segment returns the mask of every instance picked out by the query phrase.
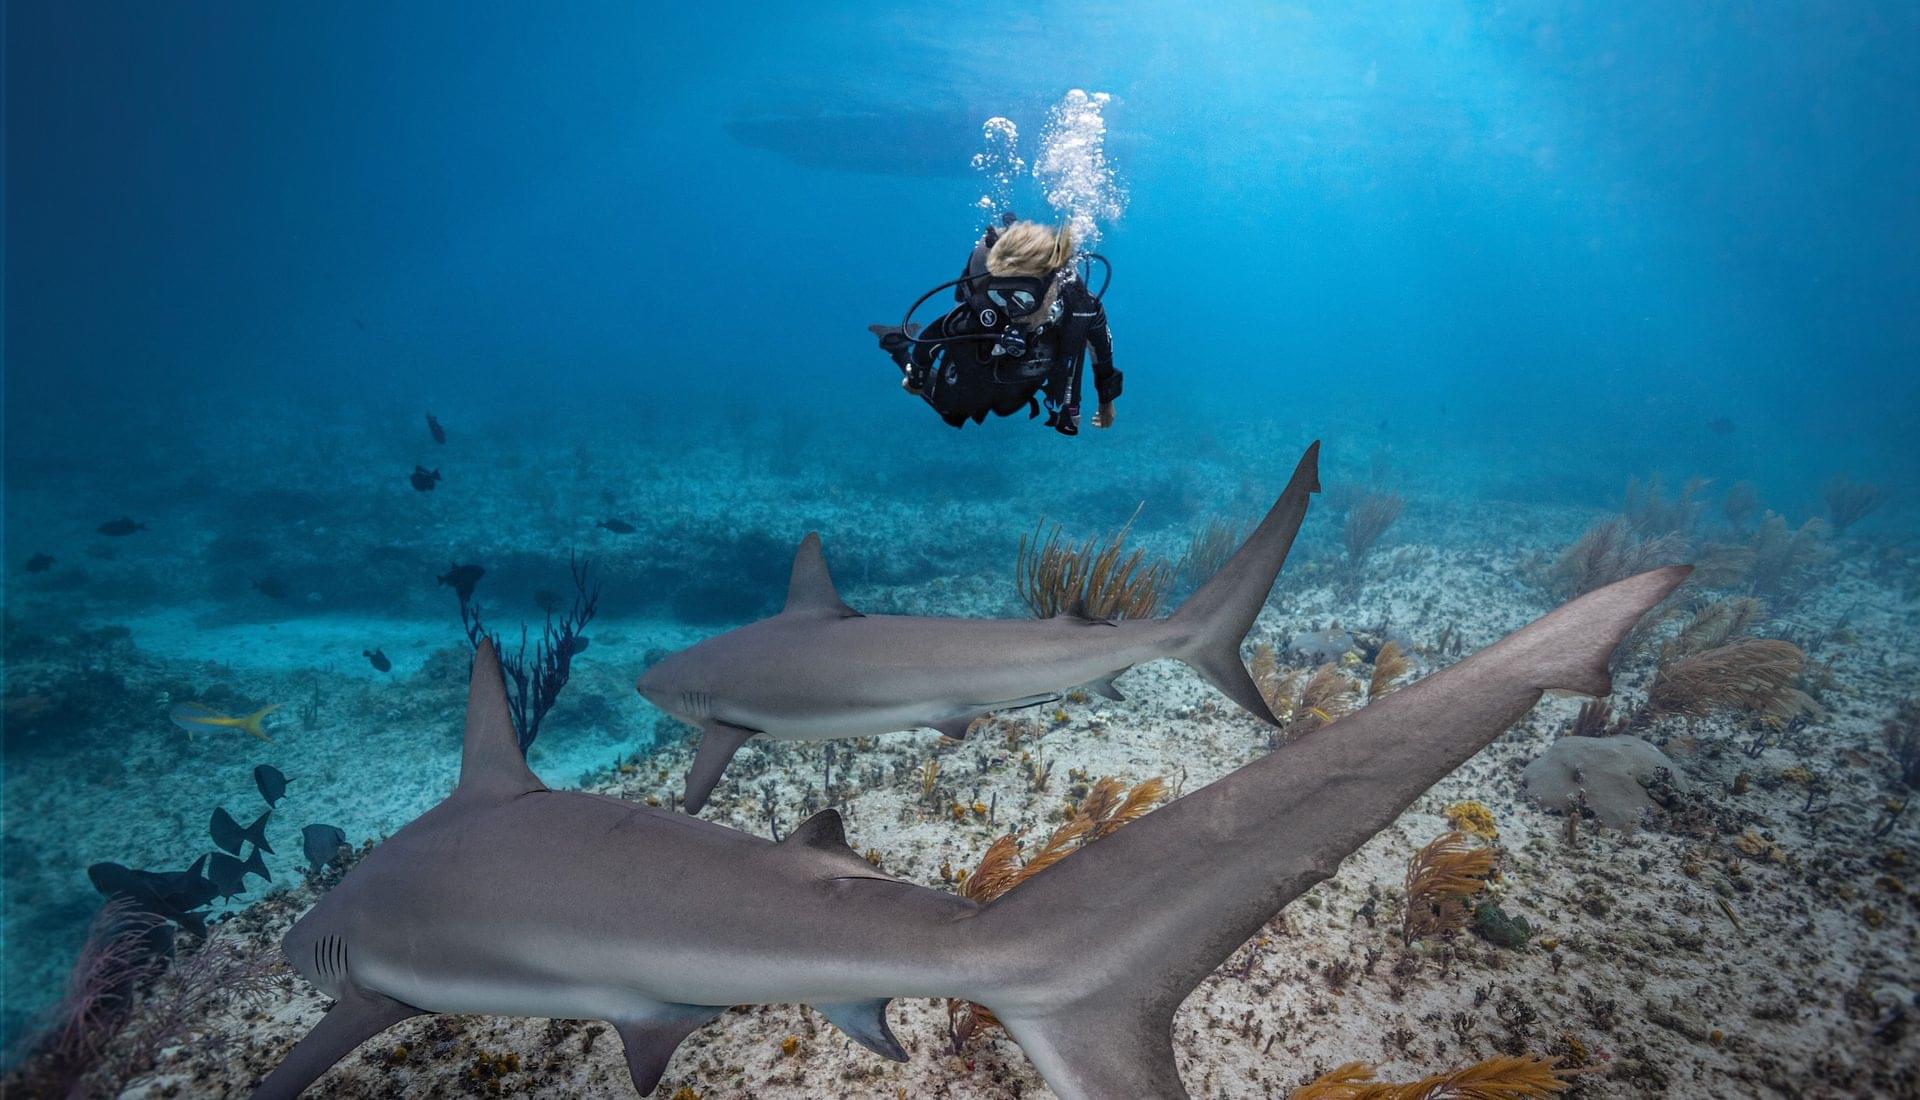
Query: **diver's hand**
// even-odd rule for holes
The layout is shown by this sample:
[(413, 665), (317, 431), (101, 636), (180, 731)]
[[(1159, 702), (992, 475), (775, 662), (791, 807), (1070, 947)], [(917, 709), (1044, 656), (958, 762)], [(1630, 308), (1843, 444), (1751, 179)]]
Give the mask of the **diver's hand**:
[(923, 394), (924, 388), (923, 382), (914, 372), (909, 372), (902, 378), (902, 388), (909, 395), (919, 396)]
[(1115, 410), (1112, 401), (1106, 401), (1099, 404), (1093, 420), (1094, 427), (1101, 429), (1108, 429), (1113, 426), (1115, 418)]

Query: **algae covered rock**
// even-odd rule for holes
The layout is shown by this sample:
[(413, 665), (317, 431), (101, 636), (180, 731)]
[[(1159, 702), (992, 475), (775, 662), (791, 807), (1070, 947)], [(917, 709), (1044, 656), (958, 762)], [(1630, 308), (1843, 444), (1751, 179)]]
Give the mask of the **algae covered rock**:
[(1621, 735), (1605, 737), (1564, 736), (1524, 769), (1522, 779), (1530, 796), (1548, 810), (1565, 811), (1577, 797), (1602, 824), (1629, 831), (1639, 824), (1644, 814), (1656, 805), (1644, 787), (1664, 768), (1675, 787), (1684, 790), (1676, 765), (1653, 745), (1636, 737)]

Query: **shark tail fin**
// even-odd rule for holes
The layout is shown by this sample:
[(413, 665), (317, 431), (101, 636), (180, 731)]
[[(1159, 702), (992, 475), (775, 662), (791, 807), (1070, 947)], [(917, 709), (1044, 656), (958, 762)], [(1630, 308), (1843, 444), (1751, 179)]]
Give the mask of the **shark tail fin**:
[(1288, 554), (1304, 518), (1310, 495), (1319, 491), (1318, 467), (1319, 443), (1315, 441), (1302, 456), (1290, 480), (1268, 514), (1215, 575), (1204, 584), (1173, 613), (1170, 623), (1182, 628), (1183, 644), (1171, 653), (1247, 711), (1269, 724), (1279, 724), (1240, 657), (1240, 645), (1256, 620)]
[(266, 743), (272, 743), (272, 739), (265, 733), (262, 724), (263, 720), (266, 716), (279, 708), (280, 704), (271, 704), (241, 718), (238, 723), (239, 728)]

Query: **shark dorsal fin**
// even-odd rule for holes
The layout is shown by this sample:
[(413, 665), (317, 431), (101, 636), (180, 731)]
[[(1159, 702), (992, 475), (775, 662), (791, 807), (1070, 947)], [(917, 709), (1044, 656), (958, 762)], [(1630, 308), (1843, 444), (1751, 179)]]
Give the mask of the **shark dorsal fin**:
[(842, 817), (837, 810), (829, 808), (814, 814), (794, 829), (781, 843), (788, 845), (814, 848), (837, 853), (843, 852), (859, 858), (847, 843)]
[(498, 656), (491, 639), (483, 639), (477, 647), (472, 667), (459, 780), (455, 793), (506, 799), (545, 787), (528, 767), (518, 741)]
[(817, 532), (810, 532), (799, 545), (792, 566), (789, 588), (783, 612), (830, 611), (842, 617), (859, 617), (860, 613), (844, 603), (834, 587)]

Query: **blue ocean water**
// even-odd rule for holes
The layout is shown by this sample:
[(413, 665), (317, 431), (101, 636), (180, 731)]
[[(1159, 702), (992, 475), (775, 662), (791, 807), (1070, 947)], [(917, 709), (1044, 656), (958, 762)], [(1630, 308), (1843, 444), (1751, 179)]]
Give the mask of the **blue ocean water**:
[[(449, 657), (466, 643), (443, 572), (480, 562), (492, 622), (540, 621), (534, 592), (566, 589), (569, 550), (594, 560), (607, 589), (580, 676), (534, 759), (569, 780), (674, 734), (630, 689), (647, 656), (758, 615), (775, 600), (798, 535), (821, 528), (848, 587), (942, 592), (1010, 576), (1014, 543), (1044, 513), (1085, 531), (1115, 527), (1141, 505), (1140, 534), (1173, 552), (1210, 516), (1263, 500), (1306, 440), (1323, 438), (1335, 478), (1393, 484), (1408, 497), (1408, 538), (1569, 541), (1584, 517), (1616, 509), (1629, 478), (1745, 483), (1792, 524), (1824, 513), (1823, 491), (1838, 475), (1897, 491), (1855, 530), (1861, 555), (1914, 538), (1920, 346), (1918, 11), (1907, 4), (1816, 5), (1248, 3), (750, 7), (727, 13), (618, 4), (542, 7), (10, 4), (6, 11), (5, 579), (7, 607), (5, 1029), (18, 1040), (50, 1001), (97, 899), (84, 870), (95, 861), (172, 870), (208, 849), (202, 823), (216, 804), (252, 819), (251, 767), (270, 761), (295, 778), (283, 852), (311, 819), (371, 838), (429, 805), (452, 774)], [(1115, 428), (1063, 439), (1021, 416), (953, 432), (907, 395), (866, 331), (959, 270), (991, 209), (1053, 222), (1082, 218), (1115, 271), (1105, 302), (1126, 384)], [(183, 734), (166, 716), (183, 698), (208, 698), (231, 713), (279, 702), (275, 744)], [(1462, 535), (1480, 502), (1539, 505), (1543, 529)], [(1025, 167), (998, 182), (973, 166), (1006, 119)], [(416, 464), (443, 475), (428, 493), (407, 484)], [(121, 515), (147, 526), (123, 537), (96, 530)]]

